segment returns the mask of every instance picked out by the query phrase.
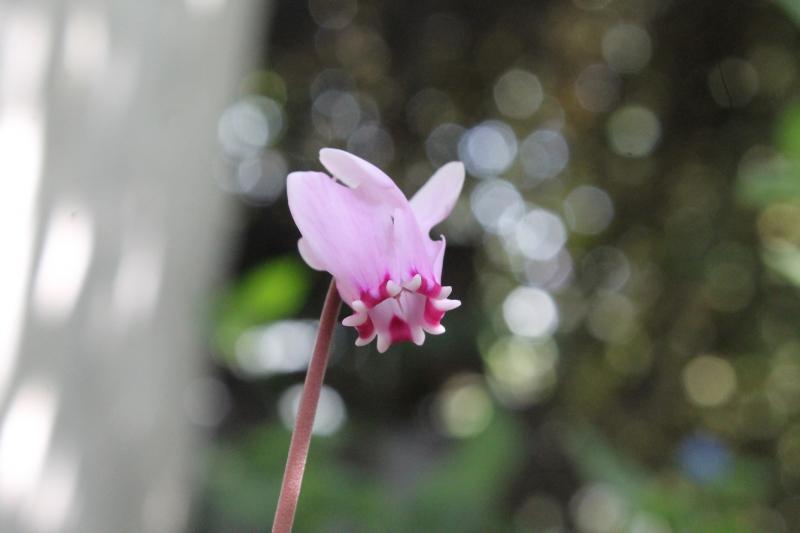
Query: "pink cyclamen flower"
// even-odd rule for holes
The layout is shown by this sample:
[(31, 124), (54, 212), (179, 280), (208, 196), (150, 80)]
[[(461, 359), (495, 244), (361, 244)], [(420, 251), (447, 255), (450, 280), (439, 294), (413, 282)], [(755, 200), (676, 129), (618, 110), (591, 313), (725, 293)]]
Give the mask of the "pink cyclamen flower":
[(333, 177), (321, 172), (306, 171), (290, 173), (287, 188), (290, 212), (302, 235), (298, 243), (300, 254), (310, 267), (332, 273), (342, 300), (355, 312), (343, 320), (343, 325), (354, 327), (359, 334), (355, 345), (362, 346), (377, 338), (377, 349), (383, 354), (392, 343), (407, 341), (422, 345), (426, 333), (437, 335), (446, 331), (441, 323), (444, 313), (461, 305), (458, 300), (448, 299), (452, 289), (441, 284), (441, 277), (446, 239), (432, 240), (429, 235), (430, 229), (449, 215), (460, 193), (464, 179), (464, 166), (458, 161), (442, 166), (409, 201), (386, 174), (373, 165), (345, 151), (327, 148), (320, 151), (320, 161)]

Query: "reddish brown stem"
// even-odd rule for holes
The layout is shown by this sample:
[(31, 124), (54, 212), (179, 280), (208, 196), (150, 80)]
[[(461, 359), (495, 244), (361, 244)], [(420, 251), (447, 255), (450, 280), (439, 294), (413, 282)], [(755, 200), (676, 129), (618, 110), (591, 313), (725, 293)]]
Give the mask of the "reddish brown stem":
[(335, 286), (335, 280), (332, 280), (322, 310), (317, 338), (306, 376), (301, 399), (290, 444), (288, 456), (277, 507), (272, 529), (272, 533), (289, 533), (292, 528), (310, 443), (313, 425), (330, 351), (331, 342), (341, 304), (341, 300)]

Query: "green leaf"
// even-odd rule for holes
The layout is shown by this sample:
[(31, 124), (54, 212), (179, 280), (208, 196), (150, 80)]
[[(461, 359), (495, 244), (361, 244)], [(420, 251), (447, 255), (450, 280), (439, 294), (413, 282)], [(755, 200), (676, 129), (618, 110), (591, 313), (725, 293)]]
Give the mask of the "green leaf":
[(778, 130), (778, 140), (779, 148), (788, 156), (794, 159), (800, 158), (800, 104), (795, 103), (784, 111), (780, 119)]
[(784, 202), (800, 199), (800, 104), (794, 104), (783, 111), (777, 130), (777, 146), (781, 153), (777, 156), (755, 165), (747, 172), (740, 174), (737, 184), (737, 194), (741, 202), (746, 205), (757, 206), (763, 206), (778, 202)]
[(739, 199), (744, 205), (753, 206), (764, 206), (778, 202), (782, 202), (800, 199), (800, 159), (794, 160), (777, 159), (766, 164), (756, 172), (740, 176), (737, 185), (737, 194)]
[(217, 345), (223, 356), (230, 361), (234, 356), (234, 348), (236, 341), (243, 331), (256, 325), (266, 323), (295, 314), (302, 308), (307, 299), (310, 288), (310, 275), (308, 270), (295, 256), (282, 256), (271, 260), (249, 272), (222, 297), (216, 332)]
[(498, 502), (502, 496), (515, 465), (520, 464), (522, 451), (520, 445), (521, 440), (515, 420), (498, 412), (489, 427), (477, 436), (463, 441), (452, 450), (451, 455), (441, 466), (432, 470), (420, 483), (404, 517), (407, 522), (401, 531), (456, 531), (465, 532), (506, 531), (511, 528), (506, 517), (498, 514), (502, 507)]
[(779, 274), (789, 282), (796, 286), (800, 286), (800, 249), (789, 243), (773, 243), (768, 246), (764, 245), (762, 256), (765, 264), (771, 269)]
[(777, 4), (783, 7), (784, 9), (794, 21), (796, 24), (800, 25), (800, 0), (777, 0)]
[[(284, 428), (276, 423), (245, 434), (231, 442), (219, 446), (212, 455), (208, 481), (211, 524), (225, 524), (221, 528), (210, 527), (208, 531), (265, 531), (272, 522), (280, 488), (290, 436)], [(362, 478), (357, 471), (345, 468), (335, 459), (336, 439), (315, 437), (312, 442), (295, 521), (294, 531), (325, 531), (333, 524), (339, 524), (342, 530), (363, 533), (386, 530), (385, 526), (389, 523), (389, 504), (381, 490), (367, 479)]]
[(637, 464), (628, 460), (611, 447), (597, 431), (589, 427), (572, 427), (565, 435), (567, 450), (581, 473), (586, 478), (605, 482), (612, 485), (628, 499), (634, 499), (641, 494), (648, 481), (647, 472)]

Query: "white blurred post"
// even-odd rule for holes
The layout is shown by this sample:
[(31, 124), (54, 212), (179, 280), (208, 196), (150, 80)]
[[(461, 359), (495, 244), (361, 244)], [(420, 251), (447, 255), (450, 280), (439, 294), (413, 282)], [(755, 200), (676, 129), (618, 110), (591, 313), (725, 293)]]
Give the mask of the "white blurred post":
[(254, 0), (172, 0), (103, 1), (0, 0), (0, 481), (0, 532), (176, 532), (186, 528), (196, 468), (194, 415), (203, 410), (210, 389), (201, 378), (211, 290), (227, 252), (233, 209), (215, 186), (213, 175), (217, 118), (233, 97), (243, 71), (252, 61), (266, 14), (265, 3)]

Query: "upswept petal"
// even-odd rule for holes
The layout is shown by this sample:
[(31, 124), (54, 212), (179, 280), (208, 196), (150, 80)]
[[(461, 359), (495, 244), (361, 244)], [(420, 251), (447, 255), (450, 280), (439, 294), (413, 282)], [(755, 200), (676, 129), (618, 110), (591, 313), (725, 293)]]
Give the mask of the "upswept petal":
[(354, 195), (352, 190), (336, 182), (324, 173), (314, 172), (293, 172), (287, 179), (287, 189), (290, 211), (303, 237), (304, 259), (309, 258), (311, 267), (323, 265), (337, 280), (337, 285), (343, 298), (348, 302), (358, 299), (362, 291), (379, 286), (388, 273), (386, 259), (391, 256), (392, 221), (383, 208), (371, 204)]
[(451, 212), (460, 194), (464, 181), (465, 172), (463, 162), (450, 162), (438, 169), (434, 174), (417, 192), (410, 201), (411, 207), (422, 231), (427, 234), (433, 226), (444, 220)]
[(324, 167), (335, 177), (356, 191), (360, 195), (369, 200), (378, 204), (388, 205), (393, 208), (406, 206), (409, 202), (390, 177), (374, 165), (354, 155), (342, 150), (330, 148), (322, 148), (320, 152), (320, 160)]

